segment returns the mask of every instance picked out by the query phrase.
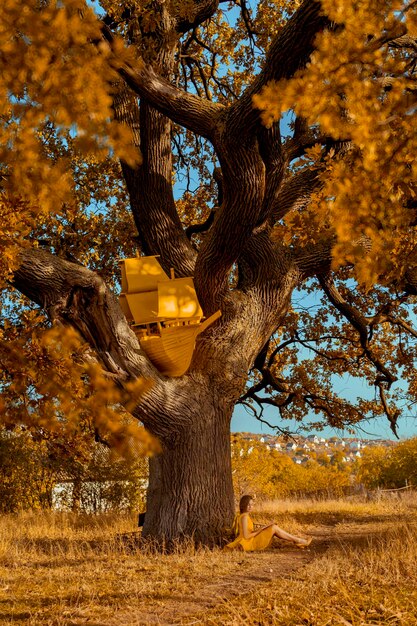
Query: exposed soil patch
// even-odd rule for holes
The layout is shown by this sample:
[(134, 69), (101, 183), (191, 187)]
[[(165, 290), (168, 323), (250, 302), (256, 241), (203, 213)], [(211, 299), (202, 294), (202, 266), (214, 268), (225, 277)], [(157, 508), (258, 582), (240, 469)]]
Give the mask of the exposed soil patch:
[[(397, 528), (400, 522), (408, 526), (417, 524), (417, 518), (407, 519), (395, 512), (389, 520), (381, 521), (373, 516), (352, 520), (341, 515), (329, 523), (318, 520), (304, 530), (315, 538), (309, 549), (301, 550), (284, 542), (275, 541), (267, 551), (251, 553), (210, 550), (196, 551), (190, 546), (171, 554), (156, 553), (140, 546), (140, 536), (136, 533), (113, 534), (110, 542), (106, 536), (89, 540), (76, 537), (20, 539), (10, 542), (9, 552), (5, 552), (0, 570), (0, 624), (21, 626), (147, 626), (158, 626), (222, 624), (216, 617), (236, 608), (239, 623), (239, 607), (251, 599), (273, 592), (287, 598), (295, 581), (308, 577), (313, 560), (319, 560), (332, 547), (341, 548), (334, 555), (359, 549)], [(312, 567), (321, 570), (319, 562)]]
[(284, 542), (275, 541), (269, 549), (261, 552), (247, 553), (238, 553), (235, 570), (224, 576), (219, 576), (213, 571), (212, 582), (198, 587), (193, 587), (192, 594), (160, 597), (146, 613), (142, 611), (140, 616), (133, 617), (131, 613), (124, 615), (118, 612), (112, 620), (106, 622), (106, 626), (115, 626), (152, 625), (165, 626), (177, 624), (204, 624), (198, 616), (221, 603), (240, 595), (245, 594), (261, 585), (287, 576), (308, 563), (328, 548), (331, 537), (328, 528), (322, 527), (313, 533), (315, 540), (308, 549), (302, 550), (289, 545)]
[[(195, 587), (190, 594), (163, 596), (157, 599), (147, 611), (135, 616), (118, 612), (105, 626), (145, 626), (149, 625), (168, 626), (178, 624), (204, 624), (204, 612), (214, 608), (215, 606), (242, 594), (246, 594), (267, 583), (275, 581), (279, 584), (285, 584), (285, 579), (308, 563), (322, 555), (333, 545), (360, 546), (381, 534), (381, 525), (377, 523), (360, 523), (344, 524), (340, 527), (322, 525), (310, 529), (310, 534), (315, 538), (309, 549), (301, 550), (290, 546), (284, 542), (275, 541), (267, 551), (250, 553), (239, 553), (235, 569), (225, 576), (218, 576), (214, 571), (211, 583)], [(390, 525), (385, 525), (384, 531), (388, 531)]]
[[(106, 626), (123, 625), (127, 626), (140, 625), (156, 625), (165, 626), (185, 623), (192, 623), (192, 616), (213, 608), (218, 604), (255, 588), (260, 585), (288, 575), (306, 564), (316, 556), (316, 550), (300, 550), (292, 548), (283, 548), (273, 547), (267, 551), (254, 553), (242, 553), (236, 564), (236, 569), (226, 576), (218, 576), (214, 571), (212, 582), (200, 587), (193, 587), (191, 595), (170, 595), (162, 596), (149, 608), (149, 612), (133, 618), (131, 614), (125, 616), (117, 613), (112, 620), (106, 622)], [(199, 619), (194, 623), (204, 623)]]

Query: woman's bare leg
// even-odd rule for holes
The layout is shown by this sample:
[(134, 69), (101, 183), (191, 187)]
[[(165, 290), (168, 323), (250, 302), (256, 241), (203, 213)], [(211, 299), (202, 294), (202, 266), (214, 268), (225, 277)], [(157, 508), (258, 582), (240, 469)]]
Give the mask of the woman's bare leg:
[(274, 531), (274, 535), (281, 539), (294, 543), (301, 545), (307, 545), (309, 544), (309, 540), (303, 539), (294, 535), (292, 535), (289, 533), (285, 531), (275, 524), (273, 526)]

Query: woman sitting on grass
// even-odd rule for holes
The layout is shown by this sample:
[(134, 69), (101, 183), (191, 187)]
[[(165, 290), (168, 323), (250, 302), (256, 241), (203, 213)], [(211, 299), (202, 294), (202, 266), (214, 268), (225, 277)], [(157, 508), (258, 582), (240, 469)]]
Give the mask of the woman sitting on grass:
[(304, 548), (311, 544), (312, 538), (304, 539), (290, 534), (285, 531), (275, 524), (271, 524), (258, 530), (254, 531), (254, 525), (250, 517), (249, 513), (252, 509), (253, 500), (250, 495), (244, 495), (241, 499), (239, 505), (240, 512), (236, 514), (233, 528), (236, 535), (236, 539), (224, 547), (228, 549), (241, 548), (246, 551), (262, 550), (268, 547), (271, 541), (274, 536), (294, 544), (297, 548)]

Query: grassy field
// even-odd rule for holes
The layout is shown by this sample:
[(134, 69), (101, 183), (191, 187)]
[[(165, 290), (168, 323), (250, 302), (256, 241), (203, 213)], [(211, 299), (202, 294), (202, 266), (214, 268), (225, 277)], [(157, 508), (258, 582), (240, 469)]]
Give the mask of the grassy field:
[(410, 495), (404, 499), (365, 503), (348, 501), (306, 502), (275, 502), (263, 504), (253, 516), (258, 523), (274, 520), (290, 532), (313, 535), (314, 541), (310, 550), (301, 551), (278, 541), (263, 553), (226, 553), (219, 550), (196, 550), (190, 544), (168, 556), (141, 550), (126, 538), (135, 537), (135, 518), (109, 515), (96, 517), (65, 514), (23, 514), (0, 517), (0, 624), (88, 626), (164, 624), (228, 624), (308, 626), (357, 626), (376, 624), (411, 626), (417, 623), (417, 498)]

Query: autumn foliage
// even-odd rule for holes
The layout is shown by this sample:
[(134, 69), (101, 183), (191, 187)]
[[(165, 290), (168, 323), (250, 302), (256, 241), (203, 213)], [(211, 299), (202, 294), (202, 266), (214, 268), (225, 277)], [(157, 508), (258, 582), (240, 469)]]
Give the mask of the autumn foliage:
[[(241, 402), (261, 420), (266, 406), (284, 431), (286, 418), (348, 428), (364, 420), (385, 415), (395, 433), (400, 416), (409, 414), (417, 393), (415, 327), (417, 272), (416, 126), (417, 4), (398, 0), (244, 1), (193, 0), (168, 2), (104, 0), (93, 5), (82, 0), (4, 0), (0, 28), (0, 281), (3, 318), (0, 328), (0, 407), (6, 427), (42, 428), (63, 437), (93, 435), (109, 444), (128, 447), (135, 438), (148, 446), (157, 437), (161, 453), (151, 466), (149, 534), (158, 537), (219, 534), (233, 514), (229, 432), (234, 405)], [(120, 256), (157, 255), (164, 270), (179, 277), (192, 276), (206, 318), (220, 309), (222, 317), (198, 339), (189, 372), (177, 379), (164, 377), (144, 355), (118, 304)], [(354, 380), (366, 388), (360, 398), (343, 389)], [(128, 414), (146, 426), (146, 432), (134, 427)]]
[[(415, 241), (409, 230), (415, 219), (410, 205), (416, 198), (416, 164), (413, 156), (417, 149), (413, 118), (417, 102), (413, 60), (406, 52), (414, 47), (417, 30), (417, 18), (414, 8), (399, 1), (347, 3), (324, 0), (321, 6), (335, 26), (317, 35), (316, 48), (309, 64), (291, 79), (269, 84), (254, 99), (255, 105), (261, 109), (264, 122), (270, 126), (287, 110), (292, 110), (326, 137), (350, 144), (348, 157), (337, 158), (338, 144), (323, 149), (318, 142), (308, 150), (296, 167), (301, 168), (314, 164), (321, 170), (322, 186), (316, 193), (308, 210), (297, 221), (296, 214), (285, 219), (283, 224), (296, 227), (302, 238), (308, 224), (310, 242), (312, 225), (318, 241), (323, 235), (323, 228), (331, 227), (338, 241), (333, 250), (333, 268), (353, 262), (357, 280), (368, 288), (380, 281), (397, 281), (407, 268), (406, 260), (414, 249)], [(365, 255), (359, 241), (366, 236), (371, 246)], [(360, 196), (352, 207), (352, 198), (360, 188)]]
[(417, 440), (416, 437), (403, 441), (388, 450), (382, 447), (369, 448), (365, 450), (359, 467), (358, 478), (366, 487), (372, 489), (376, 488), (389, 489), (415, 488), (417, 484), (416, 462), (417, 458)]
[(325, 463), (312, 457), (304, 464), (296, 464), (290, 456), (283, 452), (272, 449), (255, 440), (248, 441), (237, 435), (233, 438), (232, 451), (232, 461), (234, 488), (237, 498), (247, 493), (252, 494), (260, 500), (272, 500), (291, 497), (314, 498), (337, 497), (349, 492), (356, 482), (356, 469), (345, 463), (338, 464), (330, 462), (330, 456)]

